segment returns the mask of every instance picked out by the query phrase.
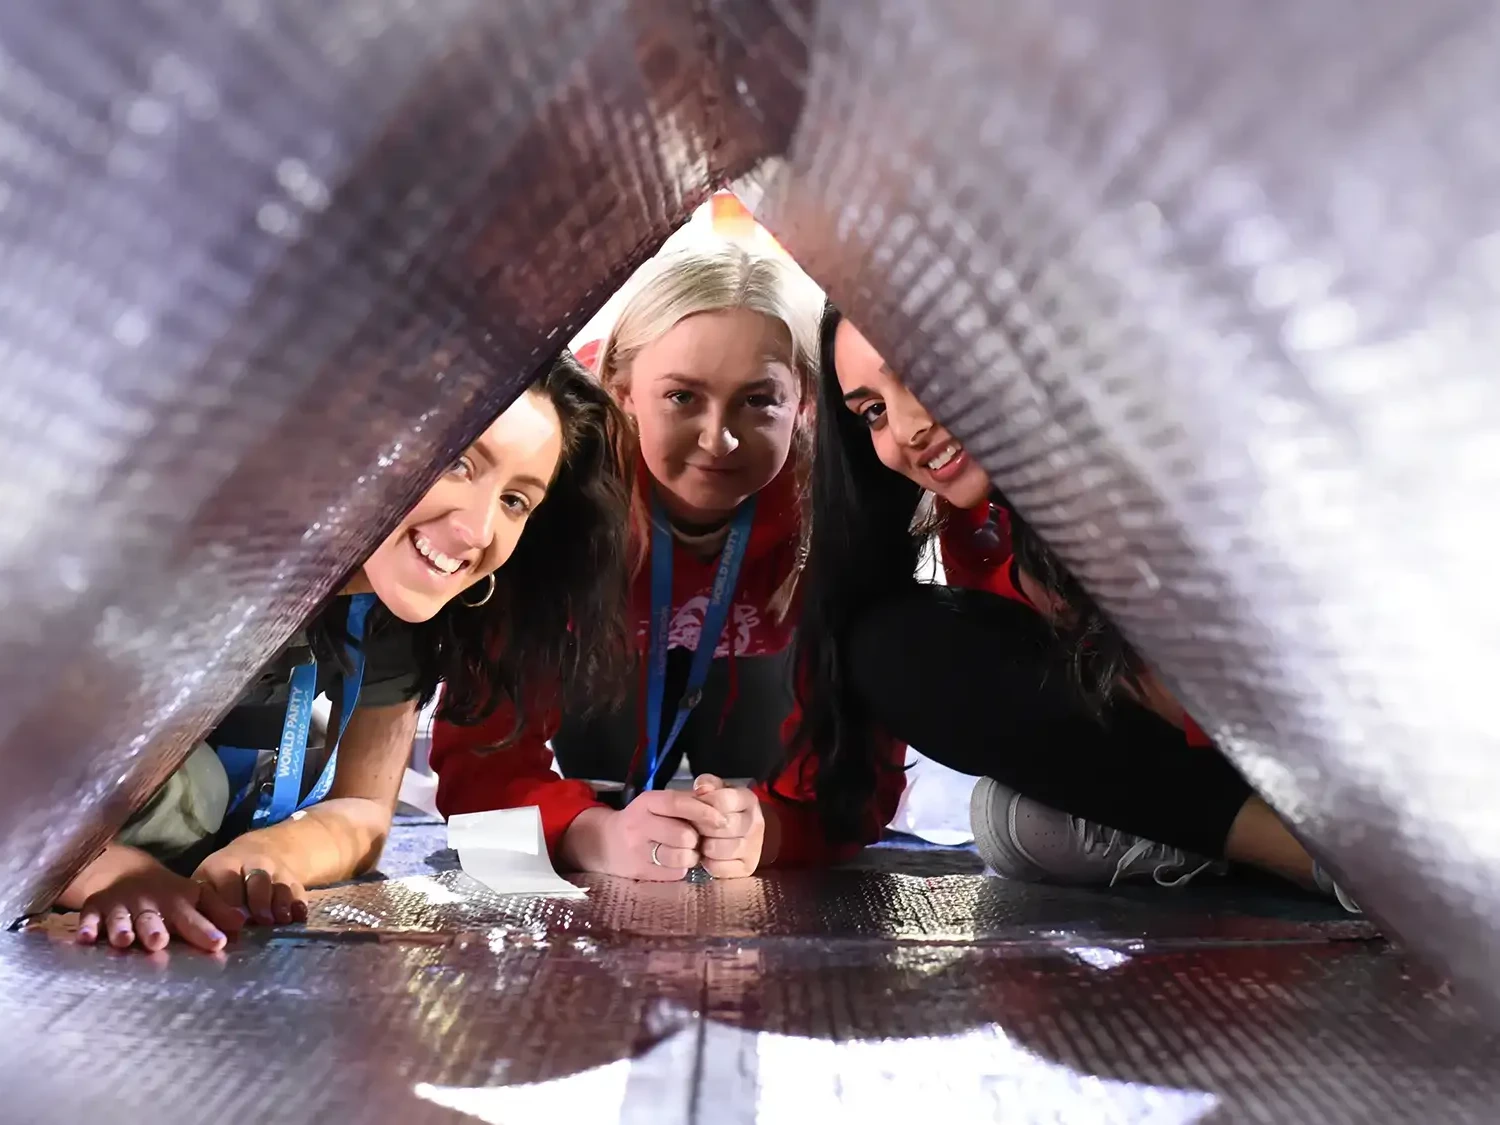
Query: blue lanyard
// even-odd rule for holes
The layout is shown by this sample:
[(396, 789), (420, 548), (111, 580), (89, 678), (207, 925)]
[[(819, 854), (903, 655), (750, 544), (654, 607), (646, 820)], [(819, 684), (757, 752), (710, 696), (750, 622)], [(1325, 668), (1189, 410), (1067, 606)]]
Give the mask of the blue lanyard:
[(667, 756), (692, 710), (697, 704), (727, 618), (750, 535), (756, 501), (754, 496), (741, 505), (732, 518), (682, 696), (672, 725), (664, 742), (660, 739), (670, 621), (672, 616), (673, 556), (675, 546), (666, 517), (655, 498), (652, 505), (651, 604), (647, 715), (647, 767), (644, 789), (656, 787), (659, 764)]
[[(337, 741), (330, 752), (326, 765), (308, 796), (299, 802), (311, 723), (313, 701), (317, 693), (317, 663), (315, 658), (294, 667), (290, 677), (288, 702), (277, 754), (274, 784), (267, 803), (264, 799), (252, 816), (252, 826), (258, 828), (282, 822), (296, 811), (320, 802), (330, 790), (336, 769)], [(376, 599), (372, 593), (352, 596), (347, 622), (347, 630), (353, 642), (346, 647), (352, 670), (343, 678), (342, 713), (337, 736), (341, 739), (356, 706), (364, 671), (364, 650), (361, 644), (368, 614)]]

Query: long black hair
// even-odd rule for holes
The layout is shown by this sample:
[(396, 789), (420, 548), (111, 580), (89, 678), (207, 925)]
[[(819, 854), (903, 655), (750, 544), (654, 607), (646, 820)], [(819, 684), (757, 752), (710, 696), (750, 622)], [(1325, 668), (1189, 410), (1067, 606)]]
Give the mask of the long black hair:
[(915, 585), (922, 539), (912, 526), (923, 494), (920, 486), (880, 463), (864, 421), (844, 406), (834, 361), (834, 343), (841, 315), (833, 304), (826, 304), (819, 332), (819, 377), (811, 490), (811, 523), (801, 611), (796, 631), (794, 663), (801, 718), (794, 742), (799, 749), (809, 749), (817, 766), (813, 784), (820, 816), (830, 840), (853, 839), (860, 835), (885, 762), (878, 750), (881, 735), (863, 702), (845, 681), (840, 641), (860, 610)]
[[(814, 791), (826, 833), (834, 840), (856, 839), (864, 828), (882, 768), (889, 768), (879, 750), (882, 735), (863, 701), (844, 679), (840, 639), (863, 609), (915, 587), (922, 546), (938, 527), (937, 520), (921, 518), (923, 488), (880, 462), (865, 422), (844, 405), (835, 363), (835, 339), (842, 316), (832, 303), (825, 305), (819, 336), (820, 362), (809, 547), (802, 612), (796, 635), (797, 692), (802, 716), (794, 744), (811, 752), (815, 763)], [(1082, 704), (1103, 721), (1106, 705), (1119, 682), (1134, 683), (1141, 664), (1121, 634), (1019, 514), (997, 492), (992, 498), (1007, 510), (1017, 565), (1066, 608), (1052, 618)]]
[[(515, 704), (516, 724), (501, 745), (513, 740), (534, 708), (564, 701), (582, 712), (617, 701), (626, 684), (629, 665), (627, 527), (630, 467), (621, 460), (626, 421), (611, 396), (566, 350), (526, 392), (544, 395), (556, 409), (562, 428), (562, 451), (557, 475), (527, 523), (509, 559), (494, 573), (495, 589), (485, 605), (474, 607), (455, 598), (428, 621), (410, 625), (422, 706), (445, 684), (439, 717), (460, 724), (480, 723), (506, 701)], [(401, 625), (381, 605), (372, 613), (371, 630)], [(315, 634), (338, 625), (324, 613)]]

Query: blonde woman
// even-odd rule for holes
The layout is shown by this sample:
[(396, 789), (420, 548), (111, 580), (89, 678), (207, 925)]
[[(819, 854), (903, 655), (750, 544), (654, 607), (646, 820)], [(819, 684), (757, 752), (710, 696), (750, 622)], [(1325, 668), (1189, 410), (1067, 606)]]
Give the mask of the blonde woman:
[[(597, 355), (598, 374), (632, 421), (638, 449), (633, 548), (637, 562), (630, 617), (640, 665), (636, 692), (622, 709), (585, 722), (563, 713), (526, 723), (521, 738), (507, 739), (513, 717), (501, 714), (479, 726), (440, 725), (434, 733), (432, 763), (439, 776), (438, 804), (444, 813), (539, 805), (549, 849), (560, 867), (651, 880), (677, 880), (699, 864), (716, 877), (745, 876), (767, 862), (817, 862), (827, 851), (805, 806), (774, 796), (801, 797), (796, 766), (783, 771), (783, 726), (793, 706), (787, 661), (803, 531), (799, 481), (809, 466), (799, 437), (807, 432), (820, 295), (789, 263), (726, 243), (662, 256), (639, 282)], [(684, 759), (698, 776), (692, 792), (664, 788)], [(601, 802), (588, 781), (620, 783), (624, 790), (617, 809)], [(762, 783), (750, 788), (727, 787), (720, 778), (747, 778)]]

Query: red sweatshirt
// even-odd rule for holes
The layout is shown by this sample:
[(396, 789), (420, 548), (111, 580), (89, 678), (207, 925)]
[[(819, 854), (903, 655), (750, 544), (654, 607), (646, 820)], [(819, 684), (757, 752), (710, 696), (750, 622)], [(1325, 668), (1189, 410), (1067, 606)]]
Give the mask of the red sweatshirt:
[[(553, 756), (546, 743), (560, 725), (557, 711), (530, 715), (518, 740), (506, 748), (479, 754), (476, 750), (499, 743), (513, 726), (514, 712), (507, 705), (480, 725), (465, 727), (439, 722), (434, 725), (430, 761), (438, 777), (437, 804), (444, 817), (464, 812), (538, 805), (548, 848), (554, 860), (563, 835), (580, 812), (600, 804), (585, 781), (561, 779), (553, 769)], [(799, 542), (799, 515), (794, 471), (791, 464), (759, 494), (752, 531), (716, 657), (752, 656), (779, 653), (791, 642), (797, 605), (780, 621), (767, 604), (793, 567)], [(814, 761), (809, 753), (795, 754), (771, 785), (757, 784), (755, 789), (762, 802), (774, 810), (782, 832), (776, 866), (805, 866), (833, 862), (876, 840), (894, 815), (905, 779), (900, 770), (884, 771), (866, 839), (840, 847), (827, 843), (813, 800)], [(669, 629), (669, 647), (696, 648), (719, 560), (701, 560), (680, 544), (673, 543), (673, 613)], [(649, 560), (635, 580), (631, 607), (642, 665), (649, 645), (650, 571)], [(645, 709), (643, 698), (639, 708), (638, 761), (645, 745)], [(789, 738), (800, 718), (794, 710), (783, 730)], [(899, 767), (905, 748), (892, 746), (893, 759)], [(641, 488), (649, 487), (642, 471)]]
[[(1003, 506), (992, 504), (961, 511), (943, 503), (944, 520), (940, 538), (941, 558), (947, 583), (957, 587), (985, 590), (1036, 608), (1012, 580), (1014, 552), (1011, 540), (1009, 514)], [(1184, 713), (1184, 734), (1189, 746), (1212, 747), (1213, 742), (1191, 717)], [(993, 517), (994, 527), (987, 532), (986, 525)]]

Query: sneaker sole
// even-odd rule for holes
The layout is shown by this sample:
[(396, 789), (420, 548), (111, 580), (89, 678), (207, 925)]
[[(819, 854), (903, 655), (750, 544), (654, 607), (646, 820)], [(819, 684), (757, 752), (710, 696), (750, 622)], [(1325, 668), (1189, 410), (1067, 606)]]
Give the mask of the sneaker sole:
[(1048, 873), (1033, 862), (1015, 845), (1010, 833), (1010, 815), (1018, 796), (989, 777), (981, 777), (976, 784), (970, 799), (970, 822), (977, 850), (989, 870), (999, 877), (1026, 882), (1048, 882)]

